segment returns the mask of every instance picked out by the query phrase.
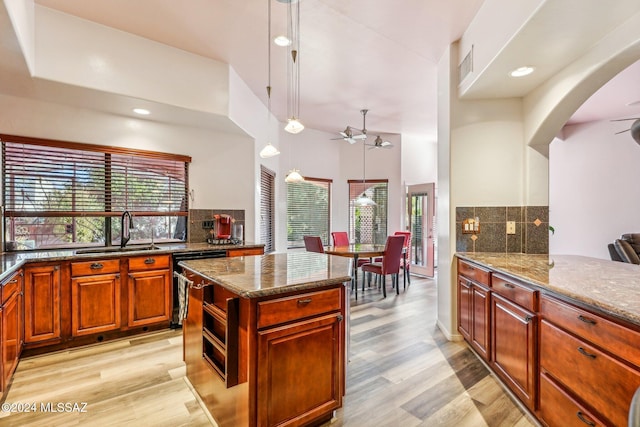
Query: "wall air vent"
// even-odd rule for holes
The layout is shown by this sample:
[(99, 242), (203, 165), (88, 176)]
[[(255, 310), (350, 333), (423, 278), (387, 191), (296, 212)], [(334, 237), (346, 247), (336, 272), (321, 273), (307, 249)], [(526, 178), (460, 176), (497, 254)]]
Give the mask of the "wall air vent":
[(461, 84), (464, 80), (473, 70), (473, 44), (470, 50), (464, 58), (458, 67), (459, 79), (459, 84)]

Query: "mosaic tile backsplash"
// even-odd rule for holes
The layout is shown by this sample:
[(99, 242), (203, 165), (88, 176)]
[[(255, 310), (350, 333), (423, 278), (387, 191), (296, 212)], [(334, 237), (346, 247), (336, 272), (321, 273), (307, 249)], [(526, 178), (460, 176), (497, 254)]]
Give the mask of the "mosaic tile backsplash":
[[(547, 254), (549, 249), (549, 223), (548, 206), (509, 206), (505, 207), (456, 207), (456, 252), (495, 252), (541, 254)], [(479, 219), (479, 231), (475, 233), (463, 233), (463, 221), (470, 218)], [(515, 221), (515, 234), (507, 234), (507, 221)]]
[(212, 220), (216, 214), (221, 215), (230, 215), (235, 220), (235, 224), (242, 224), (245, 229), (245, 210), (204, 209), (190, 209), (189, 213), (188, 242), (191, 243), (205, 243), (210, 236), (210, 230), (203, 229), (203, 222)]

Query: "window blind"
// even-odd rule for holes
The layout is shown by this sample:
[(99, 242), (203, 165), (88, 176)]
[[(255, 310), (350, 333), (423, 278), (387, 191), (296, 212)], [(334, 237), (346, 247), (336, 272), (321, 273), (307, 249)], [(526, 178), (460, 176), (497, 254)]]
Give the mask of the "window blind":
[(305, 181), (298, 183), (287, 183), (287, 248), (294, 248), (304, 247), (303, 236), (308, 235), (321, 236), (324, 245), (329, 245), (330, 207), (330, 192), (332, 180), (305, 177)]
[[(126, 210), (139, 217), (174, 217), (172, 225), (153, 223), (153, 219), (147, 219), (146, 231), (152, 238), (156, 230), (164, 228), (165, 235), (169, 235), (170, 229), (176, 231), (175, 218), (188, 216), (188, 166), (191, 157), (149, 151), (4, 135), (0, 135), (2, 145), (3, 199), (8, 236), (7, 240), (23, 240), (31, 242), (29, 248), (53, 246), (62, 246), (66, 243), (89, 242), (103, 242), (111, 236), (111, 222), (104, 219), (120, 215)], [(84, 227), (91, 230), (78, 233), (78, 227)], [(88, 221), (87, 218), (104, 218), (100, 220)], [(145, 227), (139, 226), (140, 232), (145, 231)], [(15, 218), (26, 218), (19, 222)], [(137, 225), (143, 225), (141, 218)]]
[[(355, 236), (355, 241), (359, 243), (378, 244), (385, 244), (387, 235), (388, 187), (388, 180), (349, 180), (349, 230), (350, 236)], [(355, 200), (363, 194), (372, 199), (377, 204), (373, 206), (356, 206)]]
[(275, 223), (274, 219), (275, 215), (275, 172), (268, 169), (261, 165), (261, 174), (260, 213), (261, 217), (260, 224), (260, 242), (265, 244), (264, 250), (266, 254), (275, 251), (274, 236)]

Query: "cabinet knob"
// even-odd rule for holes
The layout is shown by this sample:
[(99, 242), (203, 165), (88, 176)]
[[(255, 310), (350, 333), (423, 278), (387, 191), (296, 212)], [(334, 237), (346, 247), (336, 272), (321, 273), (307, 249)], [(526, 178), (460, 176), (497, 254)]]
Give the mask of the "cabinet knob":
[(585, 356), (590, 357), (588, 358), (595, 359), (597, 355), (589, 353), (583, 348), (581, 347), (578, 347), (578, 351)]
[(512, 289), (516, 287), (515, 286), (509, 283), (504, 283), (504, 287)]
[(591, 324), (594, 325), (597, 323), (595, 320), (585, 317), (579, 314), (578, 319), (585, 323)]
[(597, 426), (596, 425), (593, 421), (587, 419), (584, 414), (580, 411), (577, 411), (576, 415), (580, 420), (581, 421), (587, 425), (593, 427)]
[(337, 320), (340, 322), (343, 321), (344, 318), (342, 314), (338, 314), (337, 316)]

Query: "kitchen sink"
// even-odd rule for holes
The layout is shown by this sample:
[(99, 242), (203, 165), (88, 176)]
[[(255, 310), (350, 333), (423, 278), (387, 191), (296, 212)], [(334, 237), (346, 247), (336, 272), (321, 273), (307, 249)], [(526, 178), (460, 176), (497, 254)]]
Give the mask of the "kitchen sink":
[(79, 249), (74, 252), (77, 254), (82, 254), (105, 253), (124, 252), (143, 251), (158, 250), (163, 248), (153, 245), (141, 245), (137, 246), (133, 245), (131, 246), (127, 246), (123, 248), (118, 246), (104, 247), (95, 248)]

